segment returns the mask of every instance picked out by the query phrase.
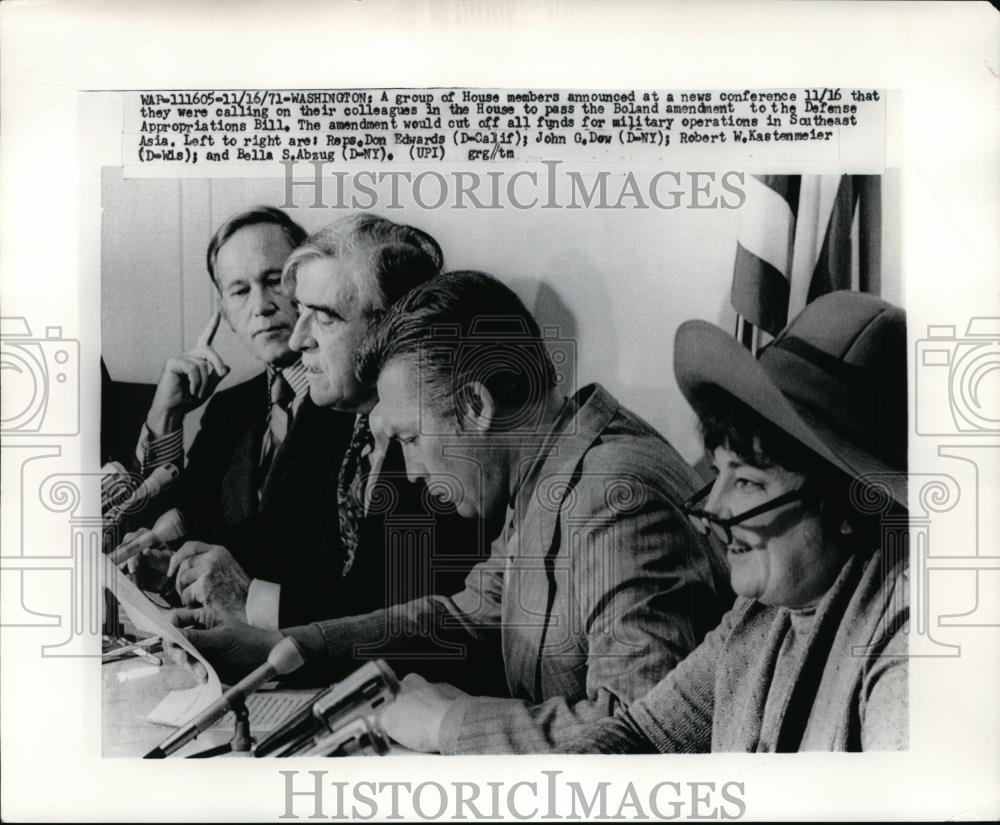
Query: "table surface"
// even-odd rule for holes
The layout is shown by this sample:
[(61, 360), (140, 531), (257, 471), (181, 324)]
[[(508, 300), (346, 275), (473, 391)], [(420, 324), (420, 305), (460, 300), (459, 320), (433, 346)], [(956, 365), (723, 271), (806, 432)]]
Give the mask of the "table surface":
[[(102, 664), (102, 755), (106, 758), (137, 758), (143, 756), (174, 732), (175, 728), (151, 723), (144, 718), (172, 689), (184, 689), (195, 685), (194, 677), (187, 668), (172, 661), (168, 656), (157, 654), (164, 664), (158, 667), (136, 656)], [(186, 757), (212, 747), (224, 744), (232, 738), (234, 717), (229, 713), (219, 725), (206, 731), (174, 753), (171, 758)], [(283, 689), (282, 693), (301, 694), (303, 700), (315, 694), (316, 690), (290, 691)], [(394, 755), (414, 754), (402, 746), (394, 745), (390, 753)], [(268, 734), (252, 731), (258, 741)], [(247, 754), (230, 754), (241, 757)]]
[[(197, 685), (196, 678), (186, 666), (178, 663), (162, 650), (154, 650), (154, 656), (161, 662), (158, 666), (143, 658), (131, 656), (102, 664), (102, 755), (107, 758), (124, 757), (142, 757), (174, 732), (176, 728), (148, 722), (145, 717), (173, 690), (183, 690)], [(230, 741), (234, 733), (235, 717), (228, 713), (221, 721), (172, 754), (172, 758), (189, 756)], [(132, 638), (144, 636), (131, 623), (123, 610), (121, 616), (123, 629)], [(301, 694), (303, 701), (317, 690), (288, 691), (281, 692)], [(251, 730), (251, 734), (259, 740), (268, 734)]]
[[(152, 723), (144, 718), (172, 689), (182, 689), (194, 685), (193, 676), (184, 668), (161, 655), (164, 665), (157, 667), (136, 656), (102, 664), (102, 756), (107, 757), (141, 757), (174, 732), (174, 728)], [(232, 731), (210, 729), (179, 750), (174, 756), (186, 756), (229, 741)]]

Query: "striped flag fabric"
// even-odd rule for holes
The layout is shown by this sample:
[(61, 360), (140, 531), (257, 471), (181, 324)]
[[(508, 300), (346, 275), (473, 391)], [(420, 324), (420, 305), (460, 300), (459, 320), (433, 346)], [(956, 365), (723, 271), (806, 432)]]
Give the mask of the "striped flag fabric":
[(737, 245), (731, 300), (736, 311), (747, 321), (773, 335), (785, 325), (788, 313), (795, 233), (801, 187), (801, 176), (781, 175), (752, 176), (748, 183), (746, 212)]
[(880, 293), (881, 220), (881, 177), (869, 175), (759, 175), (748, 178), (747, 201), (737, 244), (730, 301), (737, 313), (737, 337), (755, 351), (759, 345), (761, 332), (773, 336), (810, 301), (832, 290), (850, 289)]

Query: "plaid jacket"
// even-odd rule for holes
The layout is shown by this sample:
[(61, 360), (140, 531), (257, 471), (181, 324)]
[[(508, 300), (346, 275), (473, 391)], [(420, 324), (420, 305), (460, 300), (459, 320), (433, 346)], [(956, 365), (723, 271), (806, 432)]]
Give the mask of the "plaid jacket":
[(698, 485), (697, 478), (672, 447), (646, 423), (619, 405), (600, 385), (590, 385), (575, 396), (533, 460), (523, 467), (506, 526), (492, 546), (490, 556), (471, 570), (463, 590), (452, 597), (432, 596), (363, 616), (318, 623), (288, 631), (300, 641), (329, 678), (339, 678), (364, 659), (384, 656), (399, 675), (414, 670), (430, 679), (451, 682), (474, 695), (459, 700), (441, 730), (442, 751), (448, 753), (544, 752), (572, 738), (587, 723), (611, 715), (618, 707), (644, 694), (692, 650), (732, 602), (725, 573), (707, 543), (689, 525), (678, 506)]

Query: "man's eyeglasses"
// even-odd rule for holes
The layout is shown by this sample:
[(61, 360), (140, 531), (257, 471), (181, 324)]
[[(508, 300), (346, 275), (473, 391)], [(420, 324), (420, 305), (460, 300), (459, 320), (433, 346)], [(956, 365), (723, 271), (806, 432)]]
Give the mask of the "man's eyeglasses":
[(723, 544), (728, 545), (732, 543), (733, 539), (731, 528), (757, 516), (803, 498), (803, 487), (799, 488), (783, 494), (758, 506), (730, 518), (724, 519), (697, 507), (709, 494), (715, 483), (714, 479), (697, 492), (683, 504), (682, 509), (699, 530), (704, 524), (710, 528)]

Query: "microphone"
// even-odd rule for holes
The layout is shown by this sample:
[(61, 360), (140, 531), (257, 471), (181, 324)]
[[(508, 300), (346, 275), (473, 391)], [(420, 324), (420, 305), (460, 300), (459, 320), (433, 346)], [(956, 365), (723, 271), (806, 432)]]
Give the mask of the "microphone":
[(162, 544), (166, 544), (183, 538), (186, 534), (186, 525), (183, 515), (176, 507), (165, 512), (159, 517), (150, 530), (144, 531), (129, 542), (122, 544), (110, 554), (110, 561), (116, 565), (120, 565), (147, 548)]
[(305, 756), (339, 757), (353, 755), (370, 749), (380, 756), (386, 755), (391, 747), (389, 740), (376, 719), (369, 717), (360, 717), (342, 726), (335, 732), (317, 738), (313, 746), (300, 755)]
[(174, 483), (180, 474), (180, 470), (172, 463), (168, 463), (157, 468), (143, 481), (120, 503), (109, 512), (108, 519), (113, 523), (117, 523), (125, 513), (150, 500), (157, 496)]
[(221, 697), (149, 752), (142, 758), (164, 758), (195, 738), (231, 710), (235, 710), (241, 706), (247, 697), (263, 684), (277, 676), (292, 672), (304, 664), (304, 658), (298, 642), (293, 637), (285, 637), (270, 650), (266, 662), (242, 680), (224, 692)]
[(299, 754), (304, 750), (317, 747), (320, 741), (358, 719), (372, 715), (379, 707), (393, 700), (399, 690), (399, 683), (394, 673), (384, 660), (380, 659), (365, 664), (323, 693), (293, 716), (287, 723), (260, 742), (254, 750), (255, 758), (270, 755), (283, 757)]
[(131, 474), (120, 462), (114, 461), (101, 467), (101, 506), (102, 512), (106, 512), (118, 504), (134, 491), (141, 482), (141, 478), (136, 474)]

